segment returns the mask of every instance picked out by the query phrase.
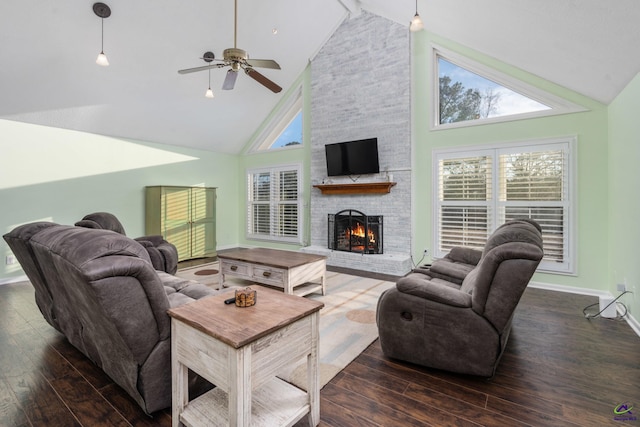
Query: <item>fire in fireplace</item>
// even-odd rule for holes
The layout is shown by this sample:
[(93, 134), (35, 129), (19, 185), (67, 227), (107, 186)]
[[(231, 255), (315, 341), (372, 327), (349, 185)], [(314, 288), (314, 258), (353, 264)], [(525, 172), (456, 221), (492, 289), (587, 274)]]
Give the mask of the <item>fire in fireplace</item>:
[(334, 250), (362, 253), (365, 254), (383, 254), (383, 216), (379, 215), (372, 216), (368, 216), (359, 211), (351, 209), (347, 209), (334, 214), (328, 214), (328, 248)]

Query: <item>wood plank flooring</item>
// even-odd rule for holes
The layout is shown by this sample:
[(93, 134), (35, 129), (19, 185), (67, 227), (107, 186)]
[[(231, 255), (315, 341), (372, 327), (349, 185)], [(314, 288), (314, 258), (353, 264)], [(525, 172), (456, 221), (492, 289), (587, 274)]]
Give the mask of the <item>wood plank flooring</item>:
[[(632, 415), (640, 419), (640, 339), (625, 322), (600, 318), (588, 320), (582, 316), (582, 308), (595, 302), (597, 298), (535, 289), (528, 289), (517, 310), (509, 343), (495, 377), (490, 380), (447, 373), (409, 365), (388, 359), (382, 353), (377, 341), (322, 389), (321, 396), (321, 426), (611, 426), (640, 425), (640, 420), (614, 420), (613, 408), (626, 401), (637, 406)], [(31, 284), (21, 283), (0, 286), (0, 426), (171, 426), (170, 410), (161, 411), (149, 417), (116, 385), (44, 321), (35, 304)]]

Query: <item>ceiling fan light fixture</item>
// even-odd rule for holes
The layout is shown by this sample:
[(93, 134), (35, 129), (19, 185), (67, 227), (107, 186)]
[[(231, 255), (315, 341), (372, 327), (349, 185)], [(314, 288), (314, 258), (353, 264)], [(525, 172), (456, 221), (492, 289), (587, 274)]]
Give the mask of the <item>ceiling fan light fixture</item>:
[(215, 98), (212, 90), (210, 86), (211, 86), (210, 75), (211, 75), (210, 70), (209, 68), (209, 70), (209, 86), (206, 92), (205, 93), (205, 97), (211, 99)]
[(417, 0), (416, 1), (416, 9), (415, 14), (412, 20), (411, 21), (410, 26), (409, 28), (411, 32), (416, 32), (424, 29), (424, 24), (418, 12), (417, 1)]
[(101, 51), (98, 56), (96, 60), (96, 64), (103, 66), (109, 66), (108, 60), (104, 52), (104, 19), (109, 17), (111, 14), (111, 10), (108, 5), (99, 2), (93, 4), (93, 10), (96, 15), (101, 18)]
[(97, 64), (101, 66), (109, 66), (109, 63), (107, 58), (105, 54), (101, 51), (99, 55), (97, 56), (96, 63)]

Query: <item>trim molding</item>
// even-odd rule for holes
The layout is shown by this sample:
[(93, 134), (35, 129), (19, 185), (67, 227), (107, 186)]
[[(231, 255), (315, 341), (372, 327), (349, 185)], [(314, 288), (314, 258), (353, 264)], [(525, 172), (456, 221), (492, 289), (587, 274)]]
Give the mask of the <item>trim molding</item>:
[(13, 277), (5, 279), (0, 279), (0, 285), (2, 285), (20, 282), (27, 281), (29, 280), (27, 276), (26, 275), (22, 275), (22, 276)]
[[(613, 297), (611, 293), (607, 291), (600, 291), (591, 289), (575, 287), (538, 282), (532, 282), (529, 283), (528, 287), (548, 290), (560, 292), (571, 293), (598, 297), (602, 296)], [(635, 333), (640, 337), (640, 323), (634, 316), (627, 312), (627, 314), (624, 318), (625, 320)], [(623, 314), (620, 308), (617, 307), (618, 312), (621, 316)]]

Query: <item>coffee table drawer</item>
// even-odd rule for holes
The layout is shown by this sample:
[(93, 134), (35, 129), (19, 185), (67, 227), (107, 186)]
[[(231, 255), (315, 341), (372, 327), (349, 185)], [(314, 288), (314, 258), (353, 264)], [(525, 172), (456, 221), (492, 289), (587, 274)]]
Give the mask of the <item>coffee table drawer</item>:
[(272, 268), (273, 267), (253, 266), (253, 278), (258, 281), (263, 283), (268, 284), (284, 285), (284, 279), (285, 275), (283, 270)]
[(228, 262), (230, 261), (226, 261), (221, 264), (221, 270), (223, 274), (228, 274), (242, 276), (246, 278), (250, 277), (251, 266), (245, 263), (234, 261)]

